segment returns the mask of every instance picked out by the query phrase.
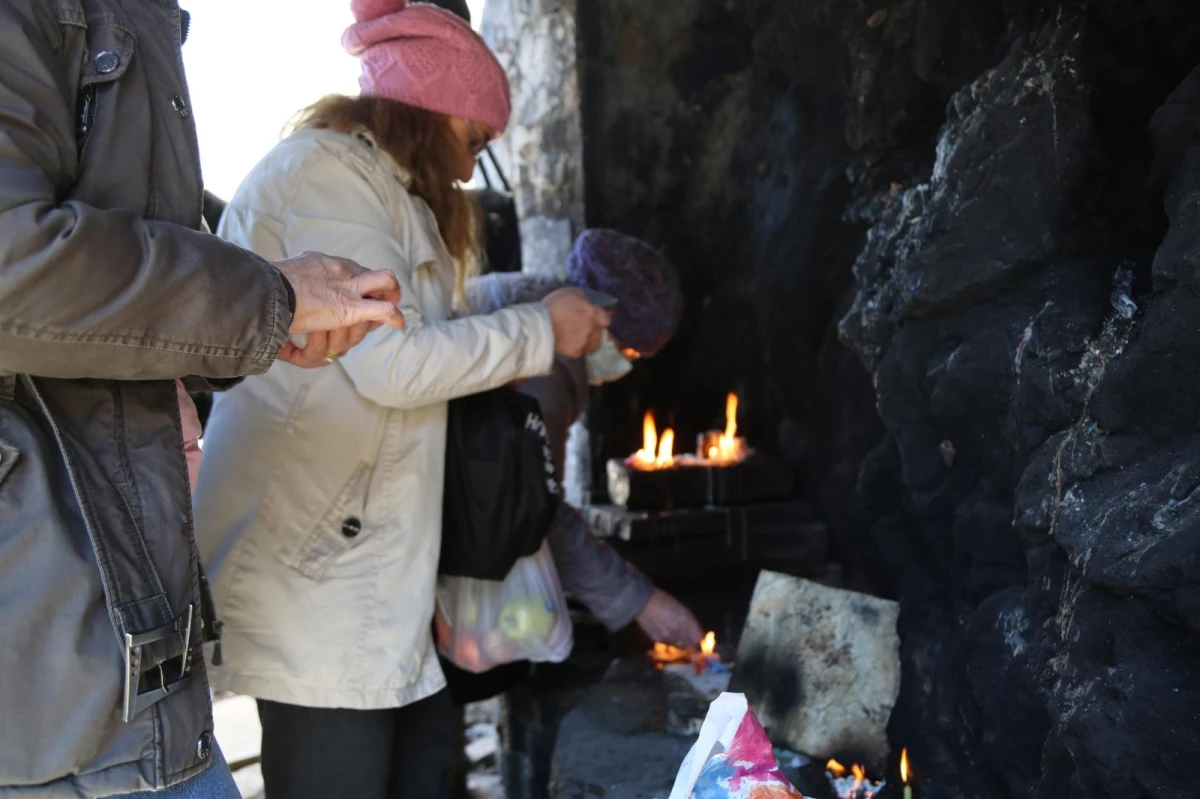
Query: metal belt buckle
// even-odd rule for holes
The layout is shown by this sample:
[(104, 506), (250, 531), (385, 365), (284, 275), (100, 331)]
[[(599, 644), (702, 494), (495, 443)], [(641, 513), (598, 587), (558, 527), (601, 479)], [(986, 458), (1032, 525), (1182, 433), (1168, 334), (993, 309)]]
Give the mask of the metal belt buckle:
[[(166, 625), (143, 633), (125, 634), (124, 654), (126, 667), (123, 718), (126, 723), (188, 681), (190, 676), (190, 650), (194, 605), (189, 604), (185, 612)], [(143, 674), (142, 667), (142, 647), (182, 634), (184, 643), (182, 655), (159, 664)], [(173, 672), (176, 659), (179, 663), (178, 675), (172, 679), (168, 672)]]

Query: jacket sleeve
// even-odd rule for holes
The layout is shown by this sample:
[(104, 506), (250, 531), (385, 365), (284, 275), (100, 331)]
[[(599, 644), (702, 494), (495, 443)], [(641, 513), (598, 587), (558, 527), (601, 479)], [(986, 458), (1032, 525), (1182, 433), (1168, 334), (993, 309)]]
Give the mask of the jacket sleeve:
[(646, 606), (654, 588), (649, 580), (602, 540), (593, 535), (578, 510), (562, 502), (547, 537), (555, 565), (565, 590), (581, 602), (610, 630), (615, 631), (628, 626)]
[(169, 223), (144, 220), (127, 210), (105, 210), (61, 199), (74, 181), (77, 161), (74, 131), (73, 87), (62, 84), (68, 77), (56, 54), (35, 3), (0, 3), (0, 372), (67, 378), (163, 379), (192, 375), (227, 378), (266, 371), (285, 342), (290, 321), (283, 276), (265, 260), (211, 236)]
[[(630, 624), (648, 603), (653, 589), (652, 583), (606, 543), (594, 535), (578, 510), (562, 502), (546, 537), (564, 589), (584, 604), (609, 630), (618, 630)], [(562, 480), (568, 431), (586, 404), (587, 385), (584, 360), (557, 356), (551, 375), (526, 382), (521, 387), (521, 392), (538, 400), (544, 419), (559, 481)]]
[(491, 273), (466, 280), (465, 292), (472, 311), (476, 313), (490, 313), (500, 309), (525, 302), (539, 301), (557, 289), (570, 286), (568, 282), (551, 275), (537, 275), (526, 273)]
[[(390, 269), (397, 274), (401, 290), (400, 308), (406, 318), (406, 329), (379, 328), (339, 360), (361, 395), (383, 406), (410, 409), (492, 389), (516, 380), (547, 373), (553, 364), (554, 336), (547, 308), (539, 304), (522, 305), (492, 313), (449, 320), (428, 319), (422, 310), (419, 291), (415, 290), (419, 270), (428, 269), (432, 264), (410, 264), (396, 233), (391, 213), (367, 178), (332, 153), (312, 164), (302, 187), (291, 200), (285, 222), (285, 249), (290, 255), (309, 249), (349, 258), (368, 268)], [(416, 227), (419, 220), (401, 220)], [(415, 229), (412, 236), (424, 235)], [(433, 280), (432, 274), (420, 279)]]

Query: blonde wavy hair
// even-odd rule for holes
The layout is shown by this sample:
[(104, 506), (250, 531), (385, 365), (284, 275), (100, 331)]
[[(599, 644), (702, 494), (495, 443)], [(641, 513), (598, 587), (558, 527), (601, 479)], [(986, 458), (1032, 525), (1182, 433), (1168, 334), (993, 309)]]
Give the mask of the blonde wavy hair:
[(455, 269), (454, 308), (466, 310), (465, 280), (477, 272), (480, 258), (481, 214), (478, 203), (454, 176), (462, 156), (461, 145), (454, 133), (447, 116), (388, 99), (366, 96), (329, 95), (297, 113), (285, 128), (285, 134), (307, 127), (348, 133), (364, 129), (370, 132), (378, 145), (412, 176), (411, 193), (425, 200), (436, 219), (441, 236), (453, 260)]

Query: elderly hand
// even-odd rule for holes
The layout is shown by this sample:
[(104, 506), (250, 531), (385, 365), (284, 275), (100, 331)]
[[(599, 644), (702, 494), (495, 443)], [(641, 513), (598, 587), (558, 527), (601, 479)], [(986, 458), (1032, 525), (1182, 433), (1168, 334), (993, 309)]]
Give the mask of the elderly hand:
[(681, 647), (697, 647), (703, 636), (703, 632), (698, 621), (686, 607), (672, 596), (661, 589), (655, 588), (646, 606), (636, 618), (637, 623), (644, 633), (654, 641), (659, 641)]
[(279, 359), (304, 368), (324, 366), (360, 342), (368, 333), (385, 323), (402, 330), (406, 321), (397, 307), (400, 297), (399, 284), (394, 274), (386, 270), (368, 270), (352, 261), (314, 253), (306, 253), (274, 264), (290, 283), (297, 299), (290, 332), (307, 334), (307, 342), (301, 347), (290, 341), (279, 352)]
[(401, 295), (396, 275), (387, 270), (369, 270), (352, 261), (315, 253), (305, 253), (299, 256), (274, 263), (289, 282), (296, 296), (296, 306), (290, 332), (299, 333), (352, 329), (360, 325), (378, 326), (387, 323), (398, 329), (404, 328), (404, 318), (397, 306)]

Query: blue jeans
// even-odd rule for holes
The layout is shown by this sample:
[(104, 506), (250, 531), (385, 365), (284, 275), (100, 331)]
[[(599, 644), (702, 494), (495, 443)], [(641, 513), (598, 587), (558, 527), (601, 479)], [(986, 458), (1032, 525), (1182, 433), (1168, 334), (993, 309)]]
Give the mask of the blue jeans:
[(218, 745), (213, 744), (213, 759), (208, 769), (202, 773), (170, 788), (155, 792), (141, 792), (123, 795), (118, 799), (241, 799), (241, 795)]

